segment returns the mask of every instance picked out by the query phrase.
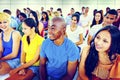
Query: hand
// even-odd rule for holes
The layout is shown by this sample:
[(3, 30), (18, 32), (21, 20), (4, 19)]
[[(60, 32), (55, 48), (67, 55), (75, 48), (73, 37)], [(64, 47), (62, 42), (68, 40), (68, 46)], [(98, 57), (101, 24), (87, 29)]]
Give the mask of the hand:
[(13, 75), (19, 71), (16, 69), (14, 69), (10, 71), (9, 74), (12, 75)]
[(26, 74), (26, 70), (24, 69), (21, 70), (17, 73), (20, 75), (25, 75)]

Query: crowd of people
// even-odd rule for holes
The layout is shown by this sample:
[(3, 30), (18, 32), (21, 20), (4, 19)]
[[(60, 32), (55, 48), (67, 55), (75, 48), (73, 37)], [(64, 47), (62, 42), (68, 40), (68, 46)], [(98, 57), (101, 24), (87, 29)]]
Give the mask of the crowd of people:
[(4, 9), (3, 12), (0, 12), (0, 76), (4, 76), (6, 73), (10, 75), (4, 80), (13, 80), (15, 77), (15, 80), (120, 80), (120, 74), (119, 70), (120, 64), (120, 9), (114, 10), (116, 9), (111, 9), (107, 7), (105, 13), (103, 10), (99, 10), (95, 9), (92, 16), (89, 13), (89, 7), (82, 7), (82, 12), (75, 11), (75, 9), (71, 7), (70, 12), (65, 18), (62, 13), (62, 9), (58, 8), (55, 12), (52, 6), (49, 10), (44, 11), (44, 7), (41, 7), (41, 11), (35, 11), (29, 8), (24, 8), (23, 11), (16, 9), (16, 17), (12, 16), (12, 12), (8, 9)]

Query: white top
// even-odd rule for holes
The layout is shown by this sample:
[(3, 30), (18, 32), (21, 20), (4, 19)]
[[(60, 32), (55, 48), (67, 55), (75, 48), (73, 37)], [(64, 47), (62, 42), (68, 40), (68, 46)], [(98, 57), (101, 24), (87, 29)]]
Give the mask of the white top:
[(97, 24), (99, 25), (94, 25), (91, 29), (90, 28), (89, 35), (94, 37), (97, 32), (102, 28), (103, 28), (102, 24)]
[(79, 41), (79, 35), (82, 34), (83, 34), (83, 28), (81, 26), (77, 26), (77, 29), (73, 31), (72, 32), (69, 24), (66, 28), (67, 37), (72, 41), (75, 43)]

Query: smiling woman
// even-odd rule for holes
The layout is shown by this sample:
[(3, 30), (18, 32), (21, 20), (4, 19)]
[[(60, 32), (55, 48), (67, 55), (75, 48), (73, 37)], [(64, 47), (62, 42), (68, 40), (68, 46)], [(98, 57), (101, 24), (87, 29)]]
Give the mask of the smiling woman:
[(0, 13), (0, 28), (2, 31), (0, 34), (1, 35), (0, 38), (0, 66), (1, 64), (0, 69), (0, 75), (2, 75), (8, 73), (9, 73), (10, 70), (15, 68), (18, 66), (16, 65), (20, 63), (19, 57), (20, 59), (20, 54), (21, 50), (20, 46), (21, 40), (20, 42), (21, 37), (19, 32), (14, 30), (10, 27), (10, 16), (8, 14), (4, 13)]

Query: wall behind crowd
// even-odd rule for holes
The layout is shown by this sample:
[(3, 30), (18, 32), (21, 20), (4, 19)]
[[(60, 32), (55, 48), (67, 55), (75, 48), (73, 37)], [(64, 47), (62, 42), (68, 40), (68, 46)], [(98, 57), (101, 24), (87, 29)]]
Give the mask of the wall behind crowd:
[(119, 6), (120, 2), (119, 0), (0, 0), (0, 11), (1, 11), (6, 8), (11, 10), (13, 13), (12, 15), (15, 15), (15, 12), (17, 8), (21, 10), (23, 10), (23, 8), (29, 7), (34, 10), (39, 10), (39, 12), (41, 7), (42, 7), (46, 8), (44, 9), (47, 10), (51, 7), (55, 8), (54, 9), (54, 11), (58, 8), (62, 8), (63, 12), (64, 17), (65, 16), (70, 12), (70, 8), (73, 8), (71, 7), (75, 8), (75, 11), (81, 11), (81, 7), (83, 6), (87, 7), (86, 6), (90, 8), (90, 12), (92, 13), (93, 9), (96, 9), (101, 10), (99, 9), (105, 10), (106, 7), (114, 8), (115, 9), (120, 8)]

